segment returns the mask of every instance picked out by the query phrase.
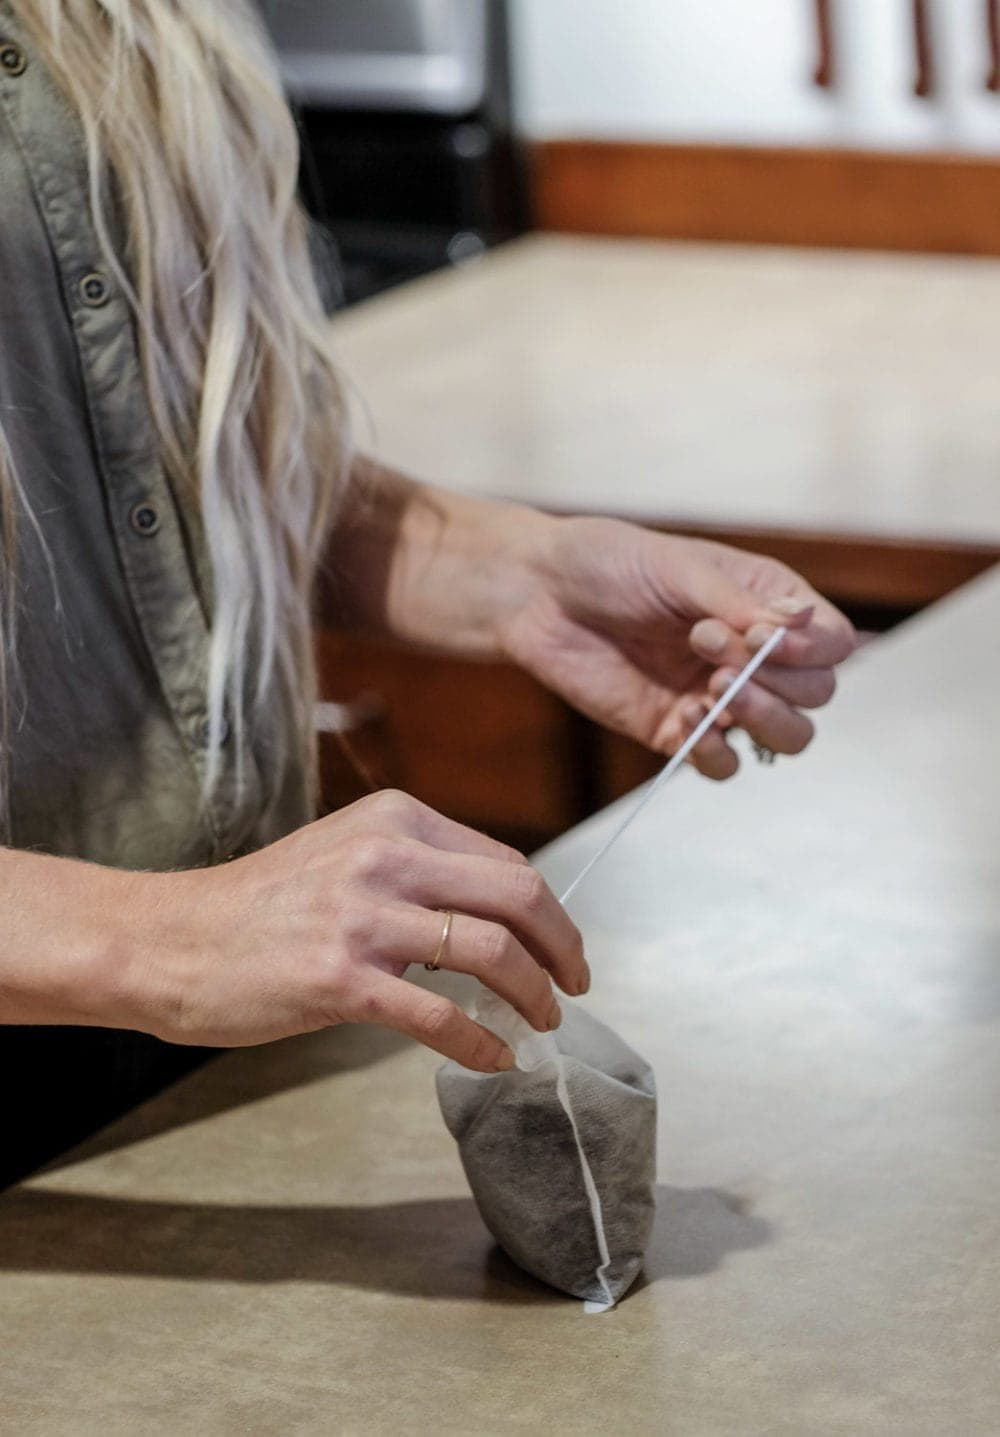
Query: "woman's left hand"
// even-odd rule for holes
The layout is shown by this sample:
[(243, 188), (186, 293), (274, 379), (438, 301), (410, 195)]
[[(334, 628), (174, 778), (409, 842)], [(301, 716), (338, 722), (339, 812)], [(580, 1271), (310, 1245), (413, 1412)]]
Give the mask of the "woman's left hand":
[(582, 518), (549, 522), (534, 533), (526, 560), (530, 579), (517, 604), (503, 615), (499, 638), (506, 654), (590, 717), (665, 754), (674, 753), (739, 671), (779, 624), (792, 631), (733, 703), (727, 716), (696, 747), (691, 760), (705, 776), (723, 780), (738, 771), (738, 757), (726, 737), (732, 727), (744, 728), (757, 743), (780, 754), (798, 754), (809, 744), (815, 730), (806, 712), (828, 703), (835, 690), (834, 668), (854, 651), (857, 636), (848, 620), (792, 570), (775, 560), (710, 542), (660, 534), (613, 520)]

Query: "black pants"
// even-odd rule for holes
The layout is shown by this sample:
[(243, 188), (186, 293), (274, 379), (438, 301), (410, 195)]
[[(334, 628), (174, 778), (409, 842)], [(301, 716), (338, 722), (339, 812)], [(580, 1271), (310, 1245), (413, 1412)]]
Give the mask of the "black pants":
[(39, 1168), (204, 1061), (212, 1050), (171, 1045), (143, 1034), (91, 1028), (0, 1027), (0, 1187), (7, 1186)]

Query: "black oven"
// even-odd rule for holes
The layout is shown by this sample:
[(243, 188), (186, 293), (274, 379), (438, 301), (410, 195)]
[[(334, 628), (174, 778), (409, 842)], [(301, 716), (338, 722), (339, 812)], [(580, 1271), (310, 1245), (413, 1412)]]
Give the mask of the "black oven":
[(303, 137), (305, 193), (311, 208), (336, 238), (346, 299), (348, 303), (439, 267), (467, 260), (525, 227), (525, 183), (510, 120), (509, 28), (505, 0), (261, 0), (278, 49), (288, 93), (299, 114)]

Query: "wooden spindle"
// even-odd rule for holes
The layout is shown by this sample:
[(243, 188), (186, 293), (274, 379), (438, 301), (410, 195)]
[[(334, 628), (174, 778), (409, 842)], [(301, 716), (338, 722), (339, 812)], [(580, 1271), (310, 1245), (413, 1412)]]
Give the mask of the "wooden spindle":
[(914, 86), (914, 94), (921, 98), (929, 98), (933, 96), (935, 88), (935, 71), (931, 25), (927, 0), (913, 0), (914, 33), (917, 70)]
[(834, 88), (836, 81), (835, 55), (832, 14), (832, 0), (815, 0), (817, 21), (818, 57), (813, 76), (814, 83), (821, 88), (830, 89)]
[(1000, 93), (1000, 0), (986, 0), (986, 17), (990, 64), (985, 89), (994, 93)]

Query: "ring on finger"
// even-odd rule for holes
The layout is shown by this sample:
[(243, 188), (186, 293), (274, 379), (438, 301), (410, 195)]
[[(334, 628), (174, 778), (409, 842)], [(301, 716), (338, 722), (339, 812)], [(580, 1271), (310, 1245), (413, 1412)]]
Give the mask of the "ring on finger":
[(430, 972), (436, 972), (440, 970), (441, 960), (447, 945), (451, 930), (454, 914), (449, 910), (444, 913), (444, 922), (439, 942), (434, 956), (431, 961), (424, 964), (425, 969)]

